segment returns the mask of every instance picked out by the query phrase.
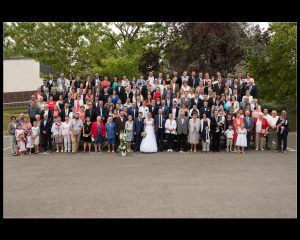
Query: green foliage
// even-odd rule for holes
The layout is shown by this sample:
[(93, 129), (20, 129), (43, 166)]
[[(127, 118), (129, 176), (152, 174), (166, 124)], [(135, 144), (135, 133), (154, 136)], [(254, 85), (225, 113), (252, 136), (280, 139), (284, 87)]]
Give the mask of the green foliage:
[(105, 59), (101, 60), (100, 66), (96, 66), (93, 68), (93, 72), (99, 72), (104, 76), (108, 76), (111, 80), (112, 78), (115, 74), (118, 78), (118, 79), (122, 79), (122, 75), (126, 75), (128, 79), (132, 80), (132, 77), (139, 77), (139, 72), (140, 74), (138, 67), (139, 56), (134, 56), (130, 57), (128, 56), (124, 56), (116, 57), (112, 56)]
[(256, 44), (253, 48), (257, 47), (259, 51), (252, 51), (247, 58), (247, 65), (248, 71), (250, 71), (255, 79), (260, 91), (260, 95), (264, 101), (275, 101), (280, 104), (285, 104), (290, 107), (290, 111), (296, 111), (296, 23), (272, 23), (270, 26), (270, 36), (267, 41), (261, 44)]

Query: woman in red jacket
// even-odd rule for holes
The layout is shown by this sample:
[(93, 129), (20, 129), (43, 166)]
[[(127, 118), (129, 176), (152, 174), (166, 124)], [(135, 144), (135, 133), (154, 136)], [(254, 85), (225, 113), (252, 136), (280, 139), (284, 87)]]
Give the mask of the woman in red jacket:
[(94, 122), (93, 122), (91, 130), (91, 135), (94, 139), (94, 144), (95, 152), (97, 152), (97, 145), (98, 147), (98, 151), (101, 152), (101, 143), (102, 143), (106, 133), (105, 132), (105, 126), (100, 116), (98, 116), (96, 121)]
[(265, 151), (263, 147), (265, 143), (266, 134), (269, 127), (268, 121), (263, 117), (263, 113), (261, 111), (258, 115), (258, 117), (254, 119), (253, 130), (253, 134), (255, 138), (256, 146), (256, 151), (259, 150), (259, 146), (261, 151)]

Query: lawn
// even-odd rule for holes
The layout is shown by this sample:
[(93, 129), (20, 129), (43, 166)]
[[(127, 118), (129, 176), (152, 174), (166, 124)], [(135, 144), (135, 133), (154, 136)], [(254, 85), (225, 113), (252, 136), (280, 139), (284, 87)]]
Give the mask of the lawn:
[(7, 131), (8, 125), (11, 120), (10, 121), (10, 117), (13, 115), (16, 116), (17, 120), (19, 118), (19, 114), (22, 112), (26, 114), (24, 115), (28, 115), (27, 112), (28, 114), (28, 109), (26, 108), (11, 108), (13, 109), (4, 110), (3, 119), (3, 132), (6, 133)]

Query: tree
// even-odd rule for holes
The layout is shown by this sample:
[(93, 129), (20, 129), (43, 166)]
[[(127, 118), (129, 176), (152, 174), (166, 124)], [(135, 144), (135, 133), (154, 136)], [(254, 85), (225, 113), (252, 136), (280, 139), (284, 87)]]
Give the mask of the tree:
[[(253, 50), (247, 57), (247, 65), (248, 69), (253, 75), (258, 86), (259, 86), (261, 98), (265, 101), (274, 101), (280, 104), (285, 104), (291, 111), (295, 111), (296, 101), (296, 30), (296, 23), (270, 23), (269, 34), (263, 33), (270, 36), (264, 38), (263, 34), (257, 34), (255, 39), (266, 39), (259, 44), (256, 44), (258, 47), (257, 51)], [(258, 38), (257, 35), (262, 35)]]
[(171, 67), (179, 71), (188, 70), (207, 71), (214, 74), (217, 71), (229, 71), (233, 70), (234, 66), (244, 58), (246, 52), (245, 41), (246, 37), (245, 28), (248, 25), (241, 23), (182, 23), (180, 24), (173, 24), (170, 31), (174, 32), (175, 38), (168, 43), (167, 42), (166, 48), (165, 57)]

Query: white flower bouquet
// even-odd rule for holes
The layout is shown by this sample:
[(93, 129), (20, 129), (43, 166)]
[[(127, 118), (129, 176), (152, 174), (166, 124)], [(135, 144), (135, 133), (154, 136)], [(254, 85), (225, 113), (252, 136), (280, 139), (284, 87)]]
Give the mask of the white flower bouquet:
[(125, 131), (121, 131), (120, 134), (120, 143), (117, 150), (119, 152), (126, 152), (127, 148), (126, 141), (126, 133)]

